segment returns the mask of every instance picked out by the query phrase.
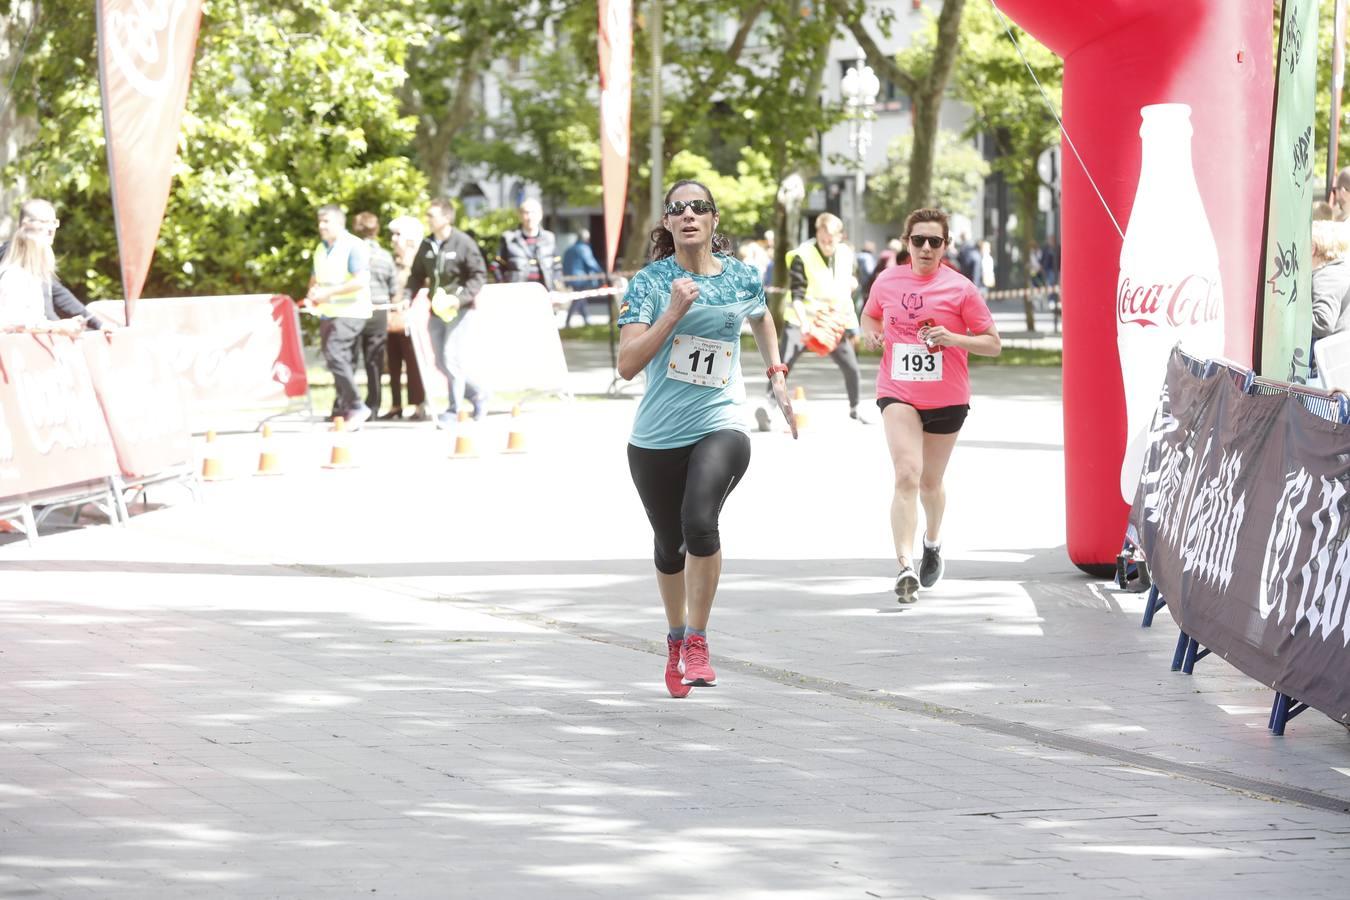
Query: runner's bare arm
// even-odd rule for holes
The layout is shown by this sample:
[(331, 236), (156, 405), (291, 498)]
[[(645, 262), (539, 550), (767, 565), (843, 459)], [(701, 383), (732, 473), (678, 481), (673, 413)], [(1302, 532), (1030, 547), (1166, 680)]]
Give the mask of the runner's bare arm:
[(878, 349), (884, 345), (884, 330), (880, 319), (865, 314), (860, 316), (860, 321), (863, 341), (865, 346), (871, 349)]
[(986, 331), (975, 335), (963, 335), (954, 333), (942, 326), (936, 325), (926, 328), (920, 337), (931, 344), (956, 347), (977, 355), (995, 357), (1001, 354), (1001, 341), (996, 325), (991, 325)]
[(642, 323), (630, 323), (621, 328), (617, 367), (619, 375), (627, 380), (633, 379), (654, 357), (673, 332), (698, 295), (698, 288), (691, 279), (677, 279), (672, 285), (671, 302), (665, 311), (650, 325)]
[[(771, 313), (766, 312), (761, 318), (749, 318), (749, 325), (767, 370), (782, 364), (778, 349), (777, 330)], [(794, 439), (798, 437), (795, 418), (787, 391), (785, 374), (776, 371), (771, 378), (771, 384), (775, 398), (788, 424)]]

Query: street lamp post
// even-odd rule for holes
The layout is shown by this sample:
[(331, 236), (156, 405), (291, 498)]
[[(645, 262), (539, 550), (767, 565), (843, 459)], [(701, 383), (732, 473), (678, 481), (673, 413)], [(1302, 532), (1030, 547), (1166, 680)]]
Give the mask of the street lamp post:
[(871, 123), (874, 116), (874, 107), (880, 88), (879, 80), (871, 68), (860, 58), (844, 75), (841, 88), (850, 124), (849, 134), (855, 169), (854, 175), (852, 212), (849, 238), (856, 251), (860, 247), (863, 218), (862, 208), (865, 183), (865, 160), (871, 141)]

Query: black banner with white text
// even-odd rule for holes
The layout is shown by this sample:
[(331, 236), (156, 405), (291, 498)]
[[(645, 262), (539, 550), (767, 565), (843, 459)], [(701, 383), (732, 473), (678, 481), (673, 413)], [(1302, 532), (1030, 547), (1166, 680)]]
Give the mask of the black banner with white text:
[(1350, 494), (1350, 427), (1314, 415), (1292, 394), (1254, 395), (1244, 392), (1228, 369), (1218, 365), (1212, 375), (1200, 378), (1175, 351), (1169, 363), (1164, 393), (1150, 432), (1141, 480), (1131, 516), (1154, 581), (1181, 629), (1252, 678), (1345, 722), (1350, 722)]

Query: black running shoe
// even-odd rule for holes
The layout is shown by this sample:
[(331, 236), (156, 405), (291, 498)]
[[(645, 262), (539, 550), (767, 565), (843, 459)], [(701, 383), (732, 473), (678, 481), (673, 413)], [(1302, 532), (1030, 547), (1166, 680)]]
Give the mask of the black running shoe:
[(924, 589), (931, 588), (942, 578), (945, 566), (940, 553), (940, 548), (930, 548), (925, 545), (919, 571), (919, 582)]
[(762, 432), (767, 432), (771, 430), (770, 416), (767, 409), (761, 405), (755, 408), (754, 414), (758, 430)]
[(912, 567), (906, 565), (897, 577), (894, 588), (899, 603), (905, 604), (914, 602), (920, 586), (920, 580)]

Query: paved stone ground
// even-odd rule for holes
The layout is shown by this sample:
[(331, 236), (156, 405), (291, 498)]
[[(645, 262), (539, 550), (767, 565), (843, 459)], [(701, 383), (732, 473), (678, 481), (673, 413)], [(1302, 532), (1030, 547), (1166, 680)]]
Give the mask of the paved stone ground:
[[(412, 425), (372, 426), (352, 438), (357, 469), (321, 471), (329, 437), (317, 424), (280, 419), (276, 441), (288, 474), (211, 484), (197, 506), (167, 487), (129, 528), (87, 527), (0, 549), (0, 897), (1007, 897), (1259, 896), (1275, 892), (1343, 898), (1350, 865), (1350, 735), (1315, 711), (1294, 721), (1283, 739), (1264, 730), (1271, 695), (1218, 660), (1204, 659), (1190, 678), (1167, 671), (1176, 631), (1163, 613), (1151, 631), (1137, 627), (1142, 600), (1077, 573), (1063, 553), (1063, 477), (1057, 370), (976, 369), (976, 406), (951, 468), (947, 580), (907, 610), (894, 605), (888, 524), (889, 472), (879, 427), (851, 424), (832, 364), (811, 360), (793, 379), (808, 386), (810, 425), (795, 445), (783, 432), (754, 435), (750, 474), (724, 510), (726, 570), (710, 637), (721, 684), (672, 701), (661, 686), (663, 622), (651, 575), (649, 533), (627, 475), (622, 446), (634, 399), (601, 399), (609, 380), (604, 347), (570, 347), (577, 401), (532, 403), (521, 421), (530, 452), (500, 456), (510, 418), (493, 414), (475, 435), (481, 458), (448, 460), (449, 436)], [(237, 432), (222, 438), (228, 470), (246, 474), (256, 461), (257, 436)], [(820, 471), (838, 473), (838, 488), (813, 498), (805, 492)]]

